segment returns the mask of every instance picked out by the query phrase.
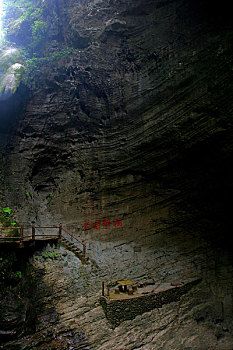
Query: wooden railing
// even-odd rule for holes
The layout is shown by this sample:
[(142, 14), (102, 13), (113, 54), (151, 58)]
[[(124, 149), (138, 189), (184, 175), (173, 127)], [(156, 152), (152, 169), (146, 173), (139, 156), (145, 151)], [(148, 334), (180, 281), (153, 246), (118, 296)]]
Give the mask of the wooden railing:
[[(32, 228), (24, 227), (24, 225), (20, 225), (19, 227), (1, 227), (0, 230), (0, 243), (7, 242), (21, 242), (30, 240), (43, 239), (52, 239), (59, 238), (61, 235), (61, 227), (52, 226), (48, 227), (38, 227), (34, 225), (30, 226)], [(36, 232), (37, 229), (43, 230), (47, 229), (52, 230), (50, 229), (55, 229), (59, 230), (56, 233), (52, 234), (51, 233), (47, 234), (39, 232)]]
[(82, 253), (84, 258), (86, 254), (86, 244), (85, 242), (81, 242), (79, 239), (63, 228), (61, 224), (59, 226), (60, 232), (59, 230), (60, 234), (60, 238), (62, 238), (66, 239), (66, 238), (62, 232), (66, 232), (64, 233), (67, 234), (69, 238), (70, 239), (67, 239), (71, 241), (70, 237), (80, 244), (82, 248)]
[[(59, 223), (59, 226), (47, 226), (43, 227), (37, 226), (34, 224), (30, 227), (25, 227), (23, 224), (18, 227), (0, 227), (0, 243), (22, 243), (28, 241), (42, 240), (57, 239), (64, 239), (70, 242), (74, 241), (81, 245), (82, 253), (85, 258), (86, 250), (86, 243), (81, 241), (61, 226), (63, 225)], [(58, 231), (54, 234), (45, 234), (44, 231), (48, 229), (50, 230), (54, 229)], [(30, 231), (30, 234), (27, 232)], [(40, 230), (40, 232), (37, 231)]]

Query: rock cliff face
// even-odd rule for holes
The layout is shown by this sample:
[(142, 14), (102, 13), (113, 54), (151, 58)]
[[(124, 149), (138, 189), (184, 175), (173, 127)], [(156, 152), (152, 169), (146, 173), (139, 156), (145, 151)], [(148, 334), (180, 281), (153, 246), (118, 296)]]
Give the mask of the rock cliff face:
[[(30, 94), (21, 86), (13, 97), (20, 107), (16, 111), (9, 100), (0, 102), (0, 107), (7, 124), (2, 132), (9, 134), (5, 171), (9, 184), (4, 183), (6, 198), (16, 208), (19, 220), (29, 221), (36, 218), (39, 223), (61, 222), (88, 241), (88, 252), (109, 274), (128, 278), (146, 273), (156, 278), (180, 279), (192, 276), (205, 277), (208, 288), (205, 298), (221, 304), (222, 319), (232, 315), (232, 256), (230, 247), (231, 235), (231, 198), (233, 193), (232, 158), (232, 43), (233, 33), (226, 3), (221, 9), (206, 1), (159, 1), (155, 0), (59, 1), (51, 0), (47, 2), (46, 18), (49, 23), (47, 35), (40, 47), (40, 55), (51, 59), (44, 60), (39, 72), (33, 71)], [(110, 226), (82, 231), (85, 221), (91, 224), (110, 219)], [(18, 45), (23, 45), (23, 27), (12, 39)], [(122, 218), (122, 226), (113, 226), (113, 220)], [(228, 349), (227, 343), (219, 344), (216, 349)], [(180, 349), (179, 345), (173, 345), (173, 349)]]

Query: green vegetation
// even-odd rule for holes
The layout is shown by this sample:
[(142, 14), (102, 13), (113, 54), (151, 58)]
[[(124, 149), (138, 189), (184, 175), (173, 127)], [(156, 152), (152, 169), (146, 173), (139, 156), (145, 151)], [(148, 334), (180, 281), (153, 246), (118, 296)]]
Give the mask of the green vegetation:
[[(15, 92), (20, 84), (22, 82), (32, 90), (39, 84), (39, 78), (43, 71), (43, 67), (61, 58), (80, 51), (72, 47), (59, 51), (43, 57), (43, 44), (50, 28), (59, 21), (58, 15), (50, 8), (48, 0), (8, 0), (5, 5), (6, 15), (4, 21), (4, 25), (6, 34), (5, 45), (0, 53), (0, 70), (4, 71), (5, 75), (1, 77), (0, 88), (3, 94), (7, 92), (7, 71), (14, 68), (15, 81), (15, 85), (14, 89), (11, 93)], [(20, 50), (14, 46), (17, 45)], [(10, 53), (6, 54), (7, 50)], [(15, 43), (13, 46), (11, 42)]]
[(6, 13), (14, 13), (14, 17), (6, 15), (5, 20), (6, 32), (7, 36), (17, 36), (20, 31), (24, 30), (25, 26), (30, 29), (28, 34), (27, 32), (27, 41), (29, 37), (30, 43), (27, 45), (32, 49), (36, 48), (44, 39), (48, 29), (48, 22), (46, 16), (46, 0), (36, 0), (32, 1), (20, 0), (8, 0), (6, 4)]
[(47, 204), (51, 204), (50, 203), (52, 199), (52, 194), (50, 193), (46, 195), (47, 203)]
[(37, 46), (43, 39), (47, 31), (48, 27), (47, 23), (44, 21), (40, 20), (35, 20), (31, 27), (32, 31), (32, 35), (33, 39), (32, 46)]
[(19, 278), (21, 279), (22, 278), (22, 274), (21, 271), (18, 271), (16, 272)]
[(5, 49), (0, 52), (0, 70), (6, 72), (11, 66), (17, 62), (22, 64), (23, 63), (22, 56), (22, 51), (16, 48), (11, 47)]
[(29, 192), (30, 191), (25, 191), (25, 195), (27, 199), (33, 199), (33, 193)]
[[(0, 235), (11, 237), (18, 236), (18, 230), (13, 228), (13, 227), (18, 225), (17, 224), (14, 220), (13, 217), (12, 209), (8, 207), (0, 207), (0, 231)], [(1, 228), (4, 228), (4, 230), (2, 229)]]
[(0, 94), (9, 93), (14, 93), (17, 89), (20, 83), (22, 77), (25, 70), (25, 68), (22, 64), (22, 55), (21, 51), (15, 48), (11, 47), (4, 50), (0, 53), (0, 70), (4, 72), (0, 79)]
[(2, 208), (2, 210), (4, 213), (11, 214), (12, 211), (13, 210), (8, 207), (4, 207), (6, 208)]
[(79, 50), (72, 48), (68, 48), (70, 49), (59, 51), (58, 51), (48, 56), (44, 57), (34, 57), (27, 59), (26, 58), (25, 64), (26, 62), (26, 67), (28, 71), (33, 69), (34, 70), (38, 70), (44, 63), (53, 62), (61, 58), (61, 57), (68, 56), (72, 53), (78, 52)]
[(32, 90), (37, 83), (39, 81), (37, 80), (38, 74), (40, 75), (42, 70), (44, 66), (54, 62), (59, 59), (63, 57), (69, 56), (72, 52), (73, 53), (80, 51), (73, 48), (69, 48), (69, 49), (56, 52), (48, 56), (44, 57), (39, 57), (25, 58), (24, 67), (25, 65), (25, 73), (26, 74), (22, 75), (22, 82)]
[(48, 254), (42, 253), (42, 257), (46, 259), (49, 258), (53, 260), (54, 258), (60, 254), (59, 252), (56, 252)]
[(12, 209), (8, 207), (0, 207), (0, 221), (3, 225), (5, 227), (15, 226), (17, 224), (13, 221), (12, 214)]
[[(4, 190), (6, 186), (9, 190), (10, 189), (9, 185), (9, 181), (8, 177), (4, 174), (4, 153), (0, 151), (0, 165), (2, 169), (0, 169), (0, 235), (4, 235), (5, 234), (10, 236), (14, 235), (13, 236), (17, 233), (17, 229), (13, 228), (18, 225), (17, 224), (14, 219), (14, 214), (13, 209), (6, 205), (6, 199), (4, 194)], [(4, 228), (4, 230), (1, 229)]]

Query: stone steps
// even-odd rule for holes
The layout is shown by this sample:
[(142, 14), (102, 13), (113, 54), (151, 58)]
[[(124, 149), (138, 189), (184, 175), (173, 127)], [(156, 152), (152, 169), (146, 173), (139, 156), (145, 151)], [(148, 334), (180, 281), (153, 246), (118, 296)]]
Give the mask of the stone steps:
[(83, 264), (91, 264), (97, 268), (98, 269), (100, 268), (94, 259), (92, 259), (89, 257), (83, 256), (83, 253), (80, 248), (77, 247), (75, 243), (68, 240), (67, 238), (63, 237), (62, 236), (61, 242), (65, 245), (67, 249), (71, 251), (80, 259)]
[(67, 249), (71, 251), (80, 259), (82, 263), (87, 264), (89, 262), (89, 258), (87, 258), (83, 256), (83, 253), (75, 244), (64, 237), (62, 237), (61, 242), (65, 245)]

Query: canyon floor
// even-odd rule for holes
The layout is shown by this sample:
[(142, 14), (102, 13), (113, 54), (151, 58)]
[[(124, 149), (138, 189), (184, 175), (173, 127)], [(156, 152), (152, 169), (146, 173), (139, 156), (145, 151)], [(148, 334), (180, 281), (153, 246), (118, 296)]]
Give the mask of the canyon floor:
[[(182, 349), (211, 350), (232, 350), (233, 338), (233, 325), (231, 316), (231, 300), (225, 296), (227, 288), (230, 288), (229, 277), (232, 272), (230, 268), (219, 271), (219, 280), (215, 277), (216, 271), (214, 267), (212, 277), (210, 266), (206, 275), (198, 285), (194, 286), (176, 302), (169, 303), (138, 316), (132, 320), (125, 321), (115, 328), (108, 322), (99, 301), (102, 281), (108, 282), (125, 276), (136, 282), (150, 278), (158, 279), (158, 271), (152, 271), (142, 267), (139, 272), (126, 267), (124, 274), (117, 269), (112, 268), (111, 275), (105, 266), (100, 264), (98, 269), (93, 264), (82, 265), (79, 259), (70, 251), (62, 246), (48, 246), (42, 251), (36, 252), (30, 259), (24, 273), (26, 279), (30, 279), (33, 286), (33, 300), (36, 316), (36, 329), (35, 333), (1, 346), (1, 349), (88, 349), (105, 350), (109, 349), (132, 350), (141, 349), (161, 350), (167, 349), (178, 350)], [(163, 281), (170, 282), (177, 278), (179, 274), (173, 273), (163, 277)], [(219, 256), (222, 264), (224, 258), (227, 264), (226, 256)], [(54, 254), (54, 259), (49, 258), (49, 254)], [(213, 280), (218, 281), (214, 286)]]

